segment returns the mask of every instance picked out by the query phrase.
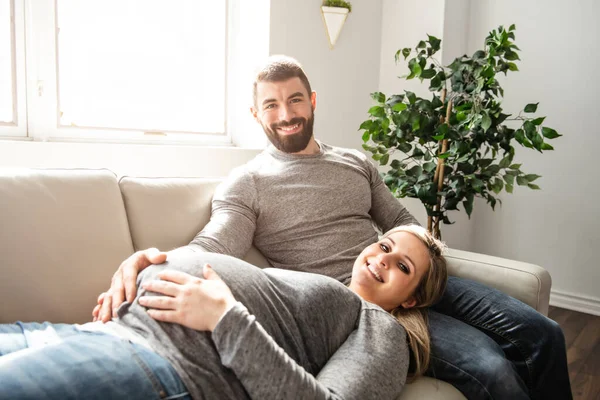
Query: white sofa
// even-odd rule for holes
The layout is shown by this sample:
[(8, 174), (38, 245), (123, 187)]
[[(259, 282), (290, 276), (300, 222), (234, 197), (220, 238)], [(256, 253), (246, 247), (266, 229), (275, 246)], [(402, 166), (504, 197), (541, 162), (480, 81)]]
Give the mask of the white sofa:
[[(211, 198), (218, 181), (198, 178), (146, 178), (124, 177), (119, 179), (109, 170), (0, 169), (0, 323), (23, 321), (43, 321), (77, 323), (89, 321), (97, 296), (109, 286), (111, 276), (122, 261), (135, 251), (151, 247), (167, 250), (187, 244), (209, 219)], [(548, 272), (539, 266), (457, 250), (448, 250), (450, 274), (473, 279), (495, 287), (523, 301), (542, 313), (547, 314), (551, 281)], [(458, 391), (448, 384), (431, 378), (421, 378), (404, 390), (401, 399), (465, 399)], [(269, 265), (259, 252), (254, 249), (246, 257), (247, 261), (262, 267)]]

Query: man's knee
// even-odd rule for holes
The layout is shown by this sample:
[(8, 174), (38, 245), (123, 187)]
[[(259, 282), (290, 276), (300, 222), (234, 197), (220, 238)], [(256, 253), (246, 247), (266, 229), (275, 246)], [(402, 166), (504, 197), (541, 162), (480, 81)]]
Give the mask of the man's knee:
[(528, 399), (528, 390), (511, 362), (497, 352), (474, 347), (472, 357), (467, 364), (458, 365), (451, 360), (444, 360), (433, 356), (430, 370), (427, 375), (449, 382), (463, 393), (467, 398), (486, 399)]

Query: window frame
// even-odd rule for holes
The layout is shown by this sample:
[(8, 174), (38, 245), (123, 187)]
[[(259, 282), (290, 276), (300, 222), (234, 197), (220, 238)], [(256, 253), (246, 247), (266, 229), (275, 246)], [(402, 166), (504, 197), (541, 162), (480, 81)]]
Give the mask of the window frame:
[[(226, 31), (224, 41), (225, 48), (224, 119), (224, 132), (206, 133), (113, 128), (75, 127), (60, 125), (60, 101), (58, 89), (59, 70), (58, 59), (58, 0), (47, 1), (25, 0), (10, 0), (15, 15), (12, 19), (14, 48), (16, 48), (14, 66), (18, 105), (18, 126), (0, 126), (0, 139), (9, 138), (44, 141), (155, 144), (234, 146), (236, 135), (242, 137), (242, 131), (248, 130), (247, 121), (239, 122), (239, 99), (231, 95), (240, 92), (231, 88), (230, 82), (240, 82), (232, 74), (239, 73), (240, 67), (233, 64), (240, 59), (238, 46), (234, 41), (242, 37), (238, 26), (243, 0), (226, 0)], [(260, 57), (268, 55), (268, 30), (267, 28), (266, 45), (262, 47)], [(269, 10), (269, 0), (263, 0), (264, 9)]]
[(9, 0), (10, 13), (11, 55), (10, 57), (12, 76), (11, 88), (13, 101), (13, 118), (12, 122), (0, 122), (0, 138), (22, 139), (27, 137), (27, 112), (26, 91), (27, 87), (25, 73), (25, 42), (24, 9), (22, 0)]

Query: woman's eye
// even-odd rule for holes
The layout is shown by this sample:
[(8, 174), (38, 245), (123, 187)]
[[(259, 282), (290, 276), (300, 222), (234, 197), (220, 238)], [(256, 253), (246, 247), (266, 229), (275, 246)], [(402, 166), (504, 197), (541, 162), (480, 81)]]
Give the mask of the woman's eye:
[(398, 266), (400, 270), (407, 274), (411, 273), (410, 272), (410, 269), (404, 264), (402, 263), (398, 263)]
[(380, 247), (384, 252), (388, 252), (389, 251), (389, 247), (385, 244), (381, 243), (380, 246)]

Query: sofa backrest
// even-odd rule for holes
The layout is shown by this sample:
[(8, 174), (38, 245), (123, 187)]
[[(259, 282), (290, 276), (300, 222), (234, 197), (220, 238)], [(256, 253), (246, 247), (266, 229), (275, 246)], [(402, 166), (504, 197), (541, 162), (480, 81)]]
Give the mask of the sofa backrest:
[[(166, 251), (188, 244), (210, 219), (212, 195), (220, 180), (196, 178), (150, 178), (122, 177), (119, 183), (122, 192), (135, 251), (153, 247)], [(244, 258), (248, 262), (261, 267), (271, 266), (261, 253), (253, 246)]]
[(123, 202), (115, 174), (107, 170), (70, 170), (0, 169), (0, 322), (28, 321), (79, 322), (89, 321), (98, 294), (109, 287), (112, 275), (122, 261), (132, 253), (133, 249)]

